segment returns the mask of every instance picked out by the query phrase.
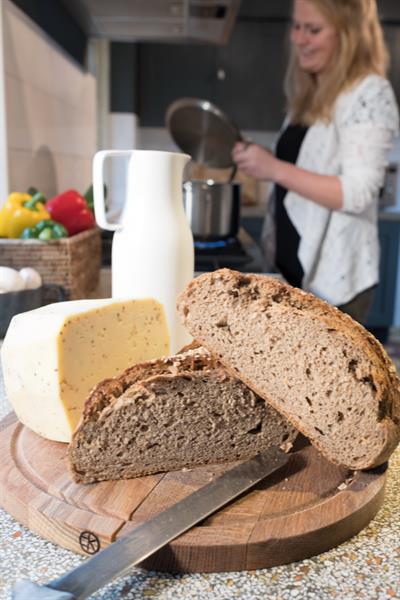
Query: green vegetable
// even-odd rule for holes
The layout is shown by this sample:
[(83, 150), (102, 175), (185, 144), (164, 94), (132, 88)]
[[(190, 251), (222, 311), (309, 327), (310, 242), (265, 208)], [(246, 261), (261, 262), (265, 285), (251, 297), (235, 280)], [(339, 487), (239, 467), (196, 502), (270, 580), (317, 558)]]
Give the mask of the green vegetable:
[(37, 211), (39, 210), (37, 205), (40, 203), (44, 205), (46, 202), (46, 198), (43, 193), (39, 192), (36, 192), (29, 200), (24, 202), (24, 208), (30, 208), (28, 209)]
[(22, 232), (20, 236), (21, 239), (37, 239), (38, 235), (36, 231), (35, 232), (35, 227), (31, 227), (29, 228), (25, 228)]
[(94, 212), (94, 202), (93, 185), (91, 185), (86, 191), (83, 196), (85, 199), (87, 204), (90, 209), (90, 210)]
[(40, 200), (40, 193), (33, 197), (26, 193), (15, 192), (10, 194), (0, 211), (0, 237), (19, 238), (23, 230), (29, 227), (33, 227), (42, 220), (51, 218), (50, 213), (44, 208), (44, 204)]
[[(93, 185), (91, 185), (86, 191), (83, 195), (86, 201), (89, 208), (94, 212), (94, 198)], [(106, 201), (108, 190), (106, 184), (104, 184), (104, 198)], [(107, 208), (107, 204), (106, 202), (106, 206)]]
[(53, 236), (51, 227), (46, 227), (39, 233), (38, 238), (39, 239), (43, 241), (48, 241), (52, 239), (54, 239)]
[(36, 188), (32, 186), (28, 188), (27, 193), (32, 196), (34, 196), (37, 192), (38, 194), (38, 192), (37, 188)]
[(36, 226), (24, 229), (20, 237), (23, 239), (38, 239), (42, 241), (48, 241), (65, 237), (68, 237), (68, 232), (66, 228), (61, 224), (57, 222), (50, 219), (46, 219), (40, 221)]

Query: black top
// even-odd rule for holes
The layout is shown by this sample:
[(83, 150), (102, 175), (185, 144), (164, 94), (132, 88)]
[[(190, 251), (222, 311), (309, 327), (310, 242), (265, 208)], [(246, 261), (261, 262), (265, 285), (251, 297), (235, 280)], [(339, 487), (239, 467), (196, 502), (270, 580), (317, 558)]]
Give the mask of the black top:
[[(300, 238), (288, 215), (283, 202), (287, 192), (286, 188), (276, 184), (275, 189), (276, 210), (275, 213), (276, 235), (276, 266), (288, 282), (292, 285), (297, 287), (301, 287), (302, 280), (304, 273), (300, 262), (297, 256)], [(308, 128), (301, 125), (289, 125), (283, 132), (278, 140), (276, 154), (277, 158), (295, 164), (303, 141)]]

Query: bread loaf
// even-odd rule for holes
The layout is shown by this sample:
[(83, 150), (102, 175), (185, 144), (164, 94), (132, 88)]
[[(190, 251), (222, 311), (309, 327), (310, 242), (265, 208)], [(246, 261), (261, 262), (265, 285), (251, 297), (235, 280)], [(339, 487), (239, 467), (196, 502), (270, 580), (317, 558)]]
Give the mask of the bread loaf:
[(291, 445), (297, 435), (295, 429), (277, 412), (236, 378), (231, 377), (221, 365), (203, 348), (189, 348), (174, 357), (150, 361), (130, 368), (119, 377), (104, 381), (95, 388), (87, 401), (81, 421), (72, 439), (68, 452), (68, 463), (75, 481), (85, 483), (103, 480), (128, 478), (200, 465), (247, 458), (272, 445)]
[(364, 469), (376, 466), (386, 461), (400, 440), (400, 383), (394, 366), (381, 345), (367, 330), (336, 308), (312, 295), (267, 276), (242, 274), (225, 268), (201, 276), (192, 281), (178, 300), (178, 308), (189, 331), (195, 339), (209, 349), (228, 369), (284, 415), (330, 460), (353, 469)]

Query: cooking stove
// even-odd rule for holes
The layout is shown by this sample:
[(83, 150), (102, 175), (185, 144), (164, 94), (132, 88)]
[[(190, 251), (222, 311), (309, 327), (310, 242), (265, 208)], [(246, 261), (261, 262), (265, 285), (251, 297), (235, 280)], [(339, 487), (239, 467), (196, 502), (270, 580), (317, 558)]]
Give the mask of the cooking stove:
[(194, 244), (195, 264), (195, 271), (213, 271), (222, 267), (226, 267), (234, 269), (243, 266), (252, 260), (251, 256), (247, 253), (243, 246), (237, 238), (228, 238), (223, 240), (207, 241), (195, 240)]
[[(259, 248), (252, 238), (242, 228), (238, 236), (229, 238), (209, 241), (194, 240), (195, 256), (195, 272), (208, 272), (224, 267), (246, 272), (263, 272), (263, 263)], [(111, 263), (111, 256), (112, 232), (102, 231), (102, 262), (103, 266), (109, 266)]]
[(195, 271), (199, 272), (204, 271), (212, 271), (216, 269), (225, 267), (234, 269), (241, 270), (254, 261), (252, 256), (248, 253), (239, 239), (234, 237), (221, 240), (209, 241), (195, 240), (194, 244), (195, 250)]

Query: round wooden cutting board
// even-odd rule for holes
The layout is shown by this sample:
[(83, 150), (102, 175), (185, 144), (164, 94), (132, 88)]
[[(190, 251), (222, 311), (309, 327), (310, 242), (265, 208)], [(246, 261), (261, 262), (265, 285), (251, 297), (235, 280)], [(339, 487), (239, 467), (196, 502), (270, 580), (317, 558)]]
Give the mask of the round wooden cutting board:
[[(256, 569), (297, 561), (334, 547), (357, 533), (370, 522), (383, 502), (386, 466), (369, 472), (353, 472), (331, 464), (304, 441), (292, 455), (287, 465), (245, 494), (160, 550), (141, 565), (146, 568), (174, 572), (208, 572)], [(210, 481), (233, 465), (210, 466), (127, 480), (77, 486), (72, 480), (65, 464), (66, 444), (46, 441), (18, 423), (14, 415), (9, 415), (0, 424), (0, 505), (19, 521), (43, 537), (64, 547), (83, 554), (92, 554)]]

